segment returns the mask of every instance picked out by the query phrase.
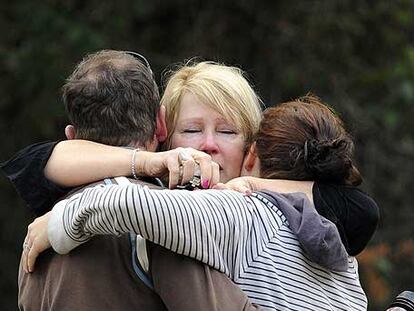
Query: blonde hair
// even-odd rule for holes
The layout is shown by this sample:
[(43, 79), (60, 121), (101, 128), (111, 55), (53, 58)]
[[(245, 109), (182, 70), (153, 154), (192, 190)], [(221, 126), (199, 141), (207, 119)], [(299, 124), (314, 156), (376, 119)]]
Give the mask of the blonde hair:
[(180, 108), (182, 98), (186, 93), (190, 93), (197, 97), (202, 103), (219, 112), (228, 120), (232, 122), (243, 133), (246, 142), (246, 146), (249, 146), (259, 128), (261, 117), (261, 101), (244, 76), (242, 70), (238, 68), (227, 66), (213, 62), (201, 62), (197, 63), (187, 63), (177, 70), (170, 73), (164, 93), (160, 103), (166, 107), (166, 119), (168, 134), (166, 145), (170, 149), (171, 137), (174, 131)]

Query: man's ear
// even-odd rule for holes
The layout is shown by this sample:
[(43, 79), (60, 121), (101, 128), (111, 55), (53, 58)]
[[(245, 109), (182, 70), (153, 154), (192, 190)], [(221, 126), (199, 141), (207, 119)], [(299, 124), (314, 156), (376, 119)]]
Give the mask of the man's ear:
[(165, 141), (167, 137), (168, 134), (166, 125), (165, 114), (165, 108), (162, 104), (157, 114), (156, 122), (156, 126), (155, 135), (159, 143), (160, 142), (161, 143)]
[(257, 167), (257, 163), (256, 162), (258, 161), (256, 149), (256, 142), (254, 142), (250, 147), (248, 152), (246, 154), (244, 159), (242, 168), (245, 172), (245, 174), (247, 174), (251, 175), (251, 174), (254, 168), (255, 170), (255, 164)]
[(65, 134), (67, 139), (70, 140), (75, 139), (76, 135), (76, 131), (74, 126), (72, 125), (67, 125), (65, 128)]

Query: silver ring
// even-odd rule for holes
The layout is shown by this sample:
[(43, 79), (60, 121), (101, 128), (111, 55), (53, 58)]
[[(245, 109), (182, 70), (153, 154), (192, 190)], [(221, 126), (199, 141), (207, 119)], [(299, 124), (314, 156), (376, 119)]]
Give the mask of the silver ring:
[(195, 167), (194, 170), (194, 174), (192, 178), (189, 182), (193, 188), (200, 188), (201, 184), (201, 171), (199, 163), (196, 161)]
[[(196, 160), (195, 162), (194, 173), (192, 179), (188, 182), (192, 185), (198, 187), (201, 185), (201, 171), (200, 166)], [(183, 166), (182, 163), (179, 167), (179, 182), (180, 184), (183, 178)]]
[(195, 176), (200, 178), (201, 176), (201, 169), (198, 161), (195, 160), (194, 175)]
[(178, 157), (180, 164), (183, 162), (190, 160), (192, 158), (190, 154), (184, 150), (179, 152)]
[(201, 184), (201, 177), (196, 175), (195, 174), (189, 182), (193, 188), (200, 188)]
[(182, 183), (181, 182), (183, 178), (183, 167), (182, 163), (179, 167), (179, 172), (178, 183)]
[[(179, 167), (179, 183), (181, 183), (183, 176), (184, 172), (183, 167), (184, 163), (182, 162), (185, 162), (193, 159), (193, 158), (187, 151), (183, 150), (181, 150), (178, 155), (178, 159), (180, 164)], [(197, 161), (195, 160), (196, 165), (194, 173), (194, 176), (200, 176), (200, 168)]]

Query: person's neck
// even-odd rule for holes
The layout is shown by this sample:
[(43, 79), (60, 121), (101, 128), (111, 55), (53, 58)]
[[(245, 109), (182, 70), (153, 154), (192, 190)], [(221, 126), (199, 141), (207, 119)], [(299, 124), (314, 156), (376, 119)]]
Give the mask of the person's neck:
[(143, 151), (155, 152), (157, 151), (158, 143), (158, 142), (155, 138), (154, 140), (144, 143), (144, 144), (139, 142), (133, 141), (128, 144), (128, 148), (135, 149), (139, 149)]
[(150, 151), (148, 150), (147, 150), (146, 146), (140, 145), (130, 144), (126, 146), (123, 146), (123, 148), (134, 149), (138, 149), (142, 151)]

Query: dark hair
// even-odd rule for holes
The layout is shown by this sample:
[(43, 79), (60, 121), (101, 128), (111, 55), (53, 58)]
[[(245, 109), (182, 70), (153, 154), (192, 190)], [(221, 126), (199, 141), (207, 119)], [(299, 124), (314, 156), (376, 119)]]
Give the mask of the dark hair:
[(346, 131), (340, 118), (317, 98), (311, 94), (293, 101), (281, 104), (276, 107), (265, 110), (256, 141), (258, 156), (261, 162), (261, 175), (265, 178), (303, 180), (310, 180), (322, 182), (331, 182), (358, 185), (362, 180), (361, 176), (353, 163), (353, 155), (354, 145), (350, 136)]
[(156, 125), (156, 116), (159, 109), (159, 95), (157, 86), (150, 70), (144, 63), (127, 52), (106, 50), (89, 55), (78, 65), (63, 87), (63, 101), (71, 123), (76, 127), (76, 138), (80, 138), (117, 146), (127, 145), (131, 143), (145, 143), (152, 139)]

